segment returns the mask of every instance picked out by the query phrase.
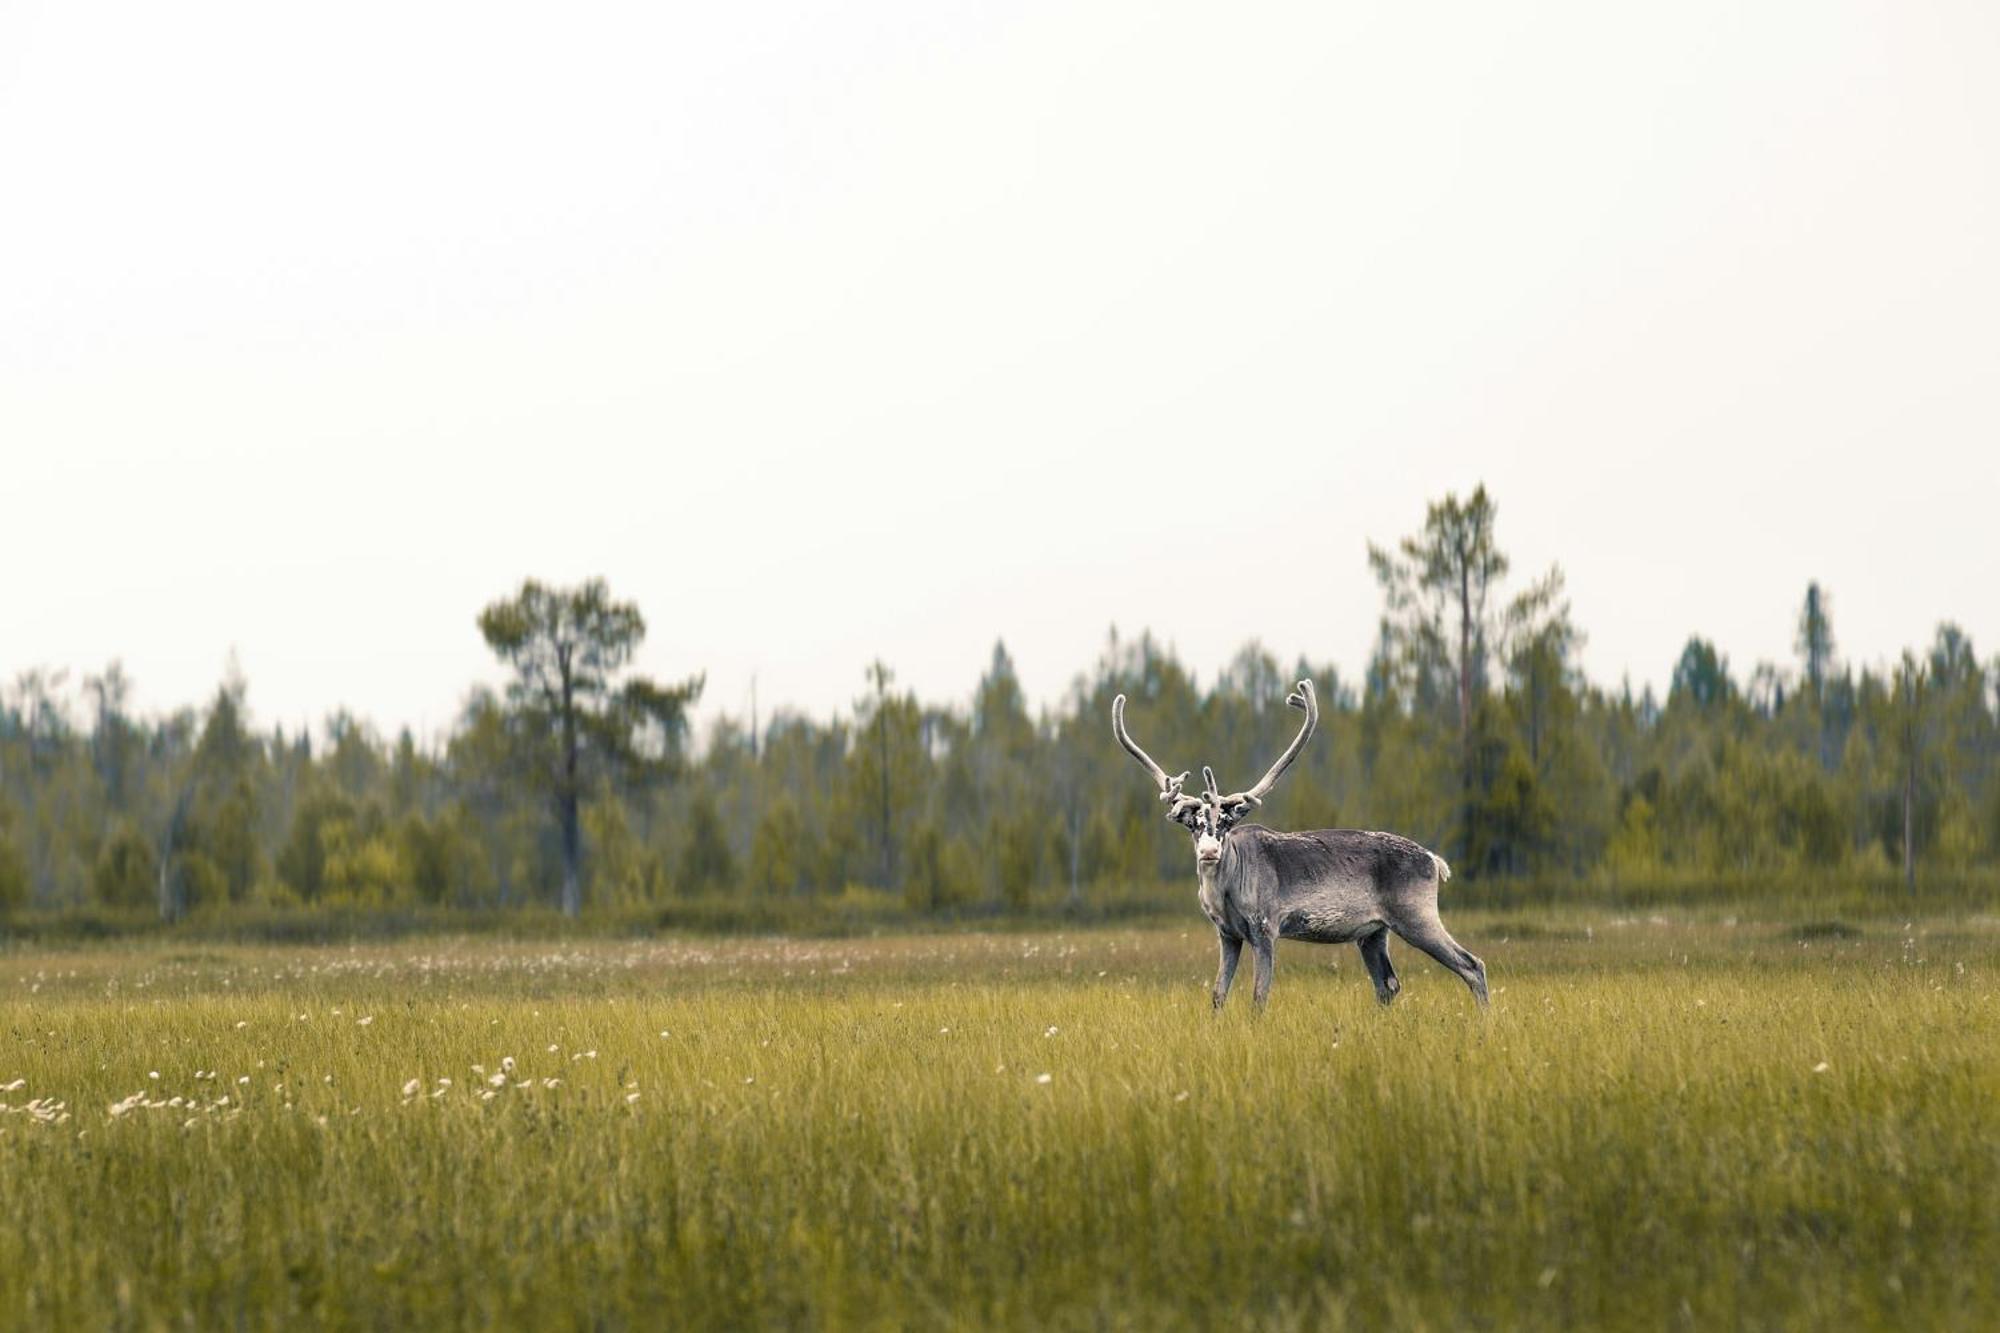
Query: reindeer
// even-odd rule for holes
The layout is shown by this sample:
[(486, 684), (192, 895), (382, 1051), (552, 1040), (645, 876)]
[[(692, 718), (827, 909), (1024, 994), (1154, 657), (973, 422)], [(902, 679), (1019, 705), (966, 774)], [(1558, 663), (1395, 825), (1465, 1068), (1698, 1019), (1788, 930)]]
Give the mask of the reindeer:
[(1451, 938), (1437, 912), (1438, 889), (1451, 873), (1443, 858), (1407, 838), (1383, 832), (1332, 830), (1286, 833), (1240, 821), (1268, 794), (1306, 746), (1318, 723), (1318, 705), (1311, 680), (1301, 680), (1285, 702), (1307, 714), (1297, 737), (1253, 788), (1224, 796), (1206, 766), (1200, 796), (1183, 793), (1187, 772), (1171, 778), (1130, 736), (1124, 723), (1124, 694), (1113, 701), (1115, 739), (1151, 776), (1168, 808), (1167, 817), (1193, 834), (1200, 907), (1219, 933), (1220, 964), (1211, 999), (1216, 1011), (1224, 1006), (1246, 941), (1255, 955), (1254, 1002), (1261, 1010), (1272, 985), (1276, 942), (1281, 938), (1328, 943), (1355, 942), (1382, 1006), (1391, 1003), (1401, 987), (1388, 955), (1387, 935), (1392, 932), (1462, 978), (1482, 1007), (1489, 1001), (1484, 963)]

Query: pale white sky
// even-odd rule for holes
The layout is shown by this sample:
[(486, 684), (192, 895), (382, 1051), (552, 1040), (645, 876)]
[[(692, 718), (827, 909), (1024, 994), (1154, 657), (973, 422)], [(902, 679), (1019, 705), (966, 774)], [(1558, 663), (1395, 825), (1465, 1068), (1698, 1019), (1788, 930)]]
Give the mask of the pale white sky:
[(707, 670), (705, 713), (787, 702), (819, 715), (847, 706), (876, 654), (929, 699), (967, 696), (997, 636), (1008, 641), (1033, 699), (1054, 702), (1117, 625), (1153, 628), (1208, 680), (1246, 638), (1360, 671), (1379, 610), (1364, 551), (1418, 527), (1426, 499), (1487, 482), (1518, 570), (1564, 564), (1593, 677), (1662, 683), (1690, 631), (1714, 637), (1737, 669), (1790, 656), (1806, 580), (1829, 587), (1842, 656), (1879, 661), (1956, 617), (1986, 656), (2000, 648), (2000, 10), (1987, 3), (1568, 5), (707, 4), (9, 3), (0, 8), (0, 682), (42, 663), (85, 672), (122, 657), (148, 710), (206, 699), (234, 647), (260, 723), (317, 721), (336, 705), (435, 735), (476, 678), (498, 679), (472, 620), (523, 577), (606, 576), (652, 623), (642, 665), (664, 676)]

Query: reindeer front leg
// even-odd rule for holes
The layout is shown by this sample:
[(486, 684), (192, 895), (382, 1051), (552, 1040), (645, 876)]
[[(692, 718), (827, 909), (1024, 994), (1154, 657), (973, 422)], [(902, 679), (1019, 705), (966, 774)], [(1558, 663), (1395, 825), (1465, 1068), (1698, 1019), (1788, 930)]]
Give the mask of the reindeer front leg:
[(1264, 921), (1254, 923), (1255, 932), (1250, 942), (1254, 953), (1254, 975), (1253, 998), (1256, 1008), (1261, 1011), (1267, 1004), (1274, 974), (1276, 934)]
[(1240, 958), (1243, 941), (1238, 937), (1218, 927), (1220, 958), (1219, 968), (1212, 994), (1212, 1009), (1218, 1012), (1222, 1009), (1230, 991)]

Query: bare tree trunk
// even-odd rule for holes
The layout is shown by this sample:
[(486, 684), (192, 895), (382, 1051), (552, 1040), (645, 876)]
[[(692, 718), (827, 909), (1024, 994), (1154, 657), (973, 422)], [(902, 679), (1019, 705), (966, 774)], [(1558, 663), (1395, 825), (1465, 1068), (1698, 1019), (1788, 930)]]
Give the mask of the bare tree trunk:
[(879, 775), (880, 779), (880, 812), (882, 847), (882, 888), (886, 891), (892, 889), (894, 884), (893, 871), (892, 813), (886, 730), (885, 703), (878, 694), (877, 718)]
[(1468, 865), (1472, 865), (1475, 836), (1475, 760), (1471, 727), (1472, 679), (1471, 649), (1473, 629), (1469, 579), (1470, 554), (1462, 549), (1459, 553), (1460, 597), (1460, 648), (1458, 658), (1458, 695), (1461, 749), (1461, 834)]
[(181, 906), (180, 897), (172, 869), (174, 853), (183, 838), (190, 801), (190, 792), (184, 789), (177, 797), (175, 807), (169, 821), (159, 859), (158, 905), (161, 921), (171, 923), (179, 917)]
[(1461, 553), (1460, 576), (1460, 601), (1461, 619), (1460, 648), (1458, 664), (1458, 697), (1461, 744), (1470, 753), (1470, 709), (1472, 685), (1470, 651), (1472, 636), (1472, 612), (1470, 601), (1468, 557)]
[(1906, 890), (1914, 894), (1914, 787), (1915, 765), (1913, 760), (1906, 765), (1903, 793), (1903, 855)]
[(566, 646), (558, 652), (561, 687), (561, 717), (563, 737), (563, 771), (558, 795), (563, 857), (563, 881), (561, 893), (561, 911), (564, 916), (572, 919), (580, 915), (581, 895), (580, 871), (581, 843), (578, 805), (579, 761), (576, 716), (569, 652)]
[(562, 837), (563, 879), (561, 894), (561, 910), (564, 916), (574, 918), (580, 914), (581, 896), (580, 873), (581, 846), (578, 797), (573, 785), (560, 796), (560, 820)]
[(1082, 820), (1081, 811), (1077, 802), (1073, 800), (1070, 804), (1068, 861), (1069, 879), (1069, 905), (1073, 911), (1082, 907), (1082, 897), (1080, 887), (1080, 855)]

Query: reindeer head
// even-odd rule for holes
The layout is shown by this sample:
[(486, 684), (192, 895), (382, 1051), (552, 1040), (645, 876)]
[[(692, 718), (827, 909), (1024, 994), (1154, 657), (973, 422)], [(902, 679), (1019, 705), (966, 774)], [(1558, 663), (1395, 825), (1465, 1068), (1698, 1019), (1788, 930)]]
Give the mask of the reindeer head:
[(1145, 768), (1159, 789), (1160, 799), (1168, 805), (1166, 818), (1183, 826), (1193, 835), (1198, 873), (1209, 873), (1220, 861), (1223, 843), (1235, 826), (1264, 798), (1297, 757), (1317, 726), (1318, 710), (1312, 681), (1302, 679), (1287, 699), (1287, 705), (1305, 712), (1307, 716), (1296, 738), (1253, 788), (1225, 795), (1219, 791), (1211, 768), (1203, 767), (1204, 788), (1198, 796), (1183, 792), (1187, 771), (1172, 778), (1133, 741), (1124, 724), (1125, 695), (1117, 695), (1113, 705), (1114, 734), (1122, 747)]

